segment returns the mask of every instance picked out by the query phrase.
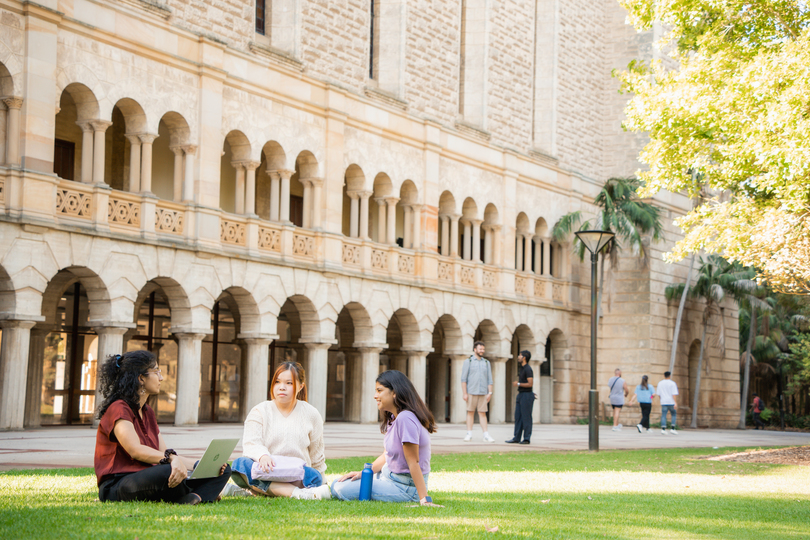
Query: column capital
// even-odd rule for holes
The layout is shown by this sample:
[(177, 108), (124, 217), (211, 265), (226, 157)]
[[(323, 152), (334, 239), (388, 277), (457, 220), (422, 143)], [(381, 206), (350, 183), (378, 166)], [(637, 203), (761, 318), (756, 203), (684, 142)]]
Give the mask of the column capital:
[(197, 329), (190, 328), (192, 329), (174, 328), (170, 327), (168, 331), (173, 336), (184, 339), (202, 339), (208, 335), (212, 334), (214, 332), (210, 329), (203, 329), (199, 328)]
[(459, 221), (462, 217), (462, 215), (457, 213), (453, 213), (451, 214), (447, 214), (447, 215), (451, 220), (452, 221)]
[(90, 122), (95, 132), (104, 132), (112, 125), (112, 121), (101, 120), (100, 118), (95, 120), (91, 120)]
[(138, 136), (143, 144), (152, 144), (153, 141), (157, 138), (158, 138), (158, 134), (142, 133), (138, 135)]
[(302, 343), (306, 349), (311, 350), (324, 350), (328, 349), (333, 345), (332, 343), (314, 342), (306, 342)]
[(274, 171), (275, 173), (279, 174), (280, 178), (289, 180), (295, 172), (294, 170), (282, 169), (278, 169)]
[(182, 157), (184, 153), (184, 150), (182, 146), (169, 146), (170, 150), (173, 152), (176, 157)]
[(462, 215), (459, 219), (459, 221), (462, 225), (466, 226), (469, 225), (467, 224), (472, 225), (472, 220), (463, 216)]
[(29, 320), (3, 319), (5, 320), (0, 320), (0, 328), (7, 329), (13, 328), (26, 329), (31, 329), (40, 321)]
[(134, 329), (138, 326), (134, 323), (118, 322), (89, 321), (89, 324), (95, 333), (99, 335), (106, 334), (123, 334), (130, 330)]
[(238, 170), (240, 168), (241, 168), (245, 167), (248, 162), (247, 161), (243, 161), (239, 160), (241, 161), (231, 161), (231, 166)]
[(195, 145), (183, 145), (181, 147), (186, 155), (195, 155), (198, 147)]
[(274, 338), (260, 337), (242, 337), (241, 335), (236, 337), (248, 345), (259, 346), (269, 346), (274, 340)]
[(373, 194), (373, 192), (369, 191), (361, 191), (357, 194), (363, 199), (369, 199)]
[(311, 177), (303, 179), (302, 178), (301, 182), (306, 184), (307, 183), (311, 185), (313, 187), (318, 187), (322, 186), (324, 182), (324, 178), (314, 177)]
[(21, 97), (15, 96), (6, 97), (2, 98), (3, 103), (10, 109), (21, 109), (24, 99)]
[(452, 354), (448, 354), (445, 356), (449, 356), (451, 360), (458, 361), (463, 361), (467, 359), (471, 356), (472, 353), (467, 354), (467, 353), (462, 354), (458, 353), (450, 353)]
[(258, 161), (244, 161), (243, 164), (247, 171), (254, 171), (259, 167), (261, 163)]
[(472, 225), (477, 226), (482, 224), (484, 220), (480, 219), (474, 218), (469, 220)]
[(494, 356), (491, 358), (491, 362), (496, 363), (505, 363), (513, 358), (511, 356), (504, 357), (500, 356)]
[(380, 198), (383, 199), (389, 206), (393, 206), (395, 205), (399, 202), (400, 198), (396, 197), (383, 197), (385, 198)]
[(382, 197), (375, 197), (373, 200), (379, 205), (377, 206), (382, 206), (386, 205), (386, 198)]
[(94, 131), (94, 129), (91, 123), (93, 121), (89, 120), (80, 120), (75, 123), (82, 129), (83, 132), (90, 132)]
[(360, 197), (360, 193), (362, 192), (352, 191), (347, 191), (347, 195), (350, 199), (354, 200), (358, 200)]
[[(141, 143), (140, 137), (141, 133), (126, 133), (125, 136), (129, 142), (133, 145), (140, 145)], [(79, 122), (76, 123), (79, 124)]]
[(426, 356), (435, 351), (432, 349), (428, 350), (403, 350), (402, 352), (410, 356), (410, 355), (419, 356)]

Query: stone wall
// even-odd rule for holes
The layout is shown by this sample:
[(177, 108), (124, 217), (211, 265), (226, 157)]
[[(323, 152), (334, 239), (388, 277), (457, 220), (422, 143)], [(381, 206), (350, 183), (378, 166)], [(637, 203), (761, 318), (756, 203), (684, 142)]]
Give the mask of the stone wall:
[(172, 21), (179, 26), (200, 34), (212, 37), (225, 42), (230, 46), (239, 49), (246, 50), (249, 42), (253, 40), (255, 20), (255, 9), (254, 2), (242, 0), (165, 0), (166, 5), (173, 11)]

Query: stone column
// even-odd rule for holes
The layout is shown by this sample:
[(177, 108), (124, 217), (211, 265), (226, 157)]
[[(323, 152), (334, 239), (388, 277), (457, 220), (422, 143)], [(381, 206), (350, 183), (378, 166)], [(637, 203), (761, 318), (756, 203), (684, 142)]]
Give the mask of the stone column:
[(483, 226), (484, 233), (484, 258), (483, 262), (488, 265), (493, 264), (492, 257), (492, 228), (489, 226)]
[(532, 234), (524, 234), (523, 240), (525, 244), (524, 251), (524, 271), (531, 273), (532, 257)]
[(279, 170), (278, 173), (279, 173), (281, 182), (279, 207), (280, 215), (280, 221), (285, 224), (290, 224), (290, 181), (291, 177), (295, 172), (291, 170)]
[(501, 225), (493, 225), (490, 229), (493, 237), (492, 242), (492, 260), (490, 264), (497, 266), (502, 266), (503, 264), (501, 246), (501, 239), (500, 235)]
[[(532, 423), (541, 423), (541, 413), (540, 409), (542, 400), (541, 387), (540, 385), (541, 381), (540, 369), (541, 363), (539, 360), (530, 360), (529, 365), (531, 367), (533, 374), (533, 383), (532, 390), (537, 396), (533, 403), (532, 414)], [(552, 397), (552, 403), (553, 401), (553, 395)]]
[(357, 238), (359, 234), (359, 192), (348, 192), (347, 194), (350, 198), (351, 202), (350, 207), (350, 237)]
[(516, 235), (516, 253), (515, 270), (519, 272), (523, 270), (523, 264), (524, 260), (523, 249), (524, 245), (523, 238), (522, 234), (518, 232)]
[(141, 192), (145, 194), (151, 194), (152, 166), (152, 146), (153, 142), (159, 135), (145, 133), (139, 135), (142, 145), (141, 152), (142, 156), (141, 177), (141, 182), (140, 184)]
[(173, 334), (178, 340), (178, 358), (177, 391), (175, 418), (175, 425), (181, 426), (186, 425), (196, 425), (198, 422), (200, 383), (201, 359), (201, 343), (206, 334), (200, 333), (189, 333), (182, 332)]
[(376, 383), (376, 379), (379, 374), (379, 353), (384, 349), (375, 347), (359, 347), (361, 369), (359, 395), (360, 423), (370, 423), (378, 421), (379, 415), (374, 398)]
[(3, 99), (3, 103), (8, 107), (7, 122), (6, 145), (6, 161), (7, 165), (20, 166), (20, 113), (23, 102), (23, 98), (19, 97), (9, 97)]
[[(93, 178), (93, 127), (89, 121), (79, 121), (75, 123), (80, 126), (83, 132), (82, 139), (82, 150), (81, 179), (81, 183), (91, 183)], [(140, 154), (140, 140), (139, 138), (138, 149), (138, 157)], [(140, 170), (140, 157), (139, 157), (138, 170)]]
[[(6, 164), (6, 147), (8, 143), (8, 139), (0, 133), (0, 164)], [(8, 130), (8, 115), (7, 113), (8, 109), (3, 104), (0, 108), (0, 126), (4, 126), (4, 129)], [(58, 114), (59, 110), (58, 108), (55, 113)]]
[(267, 400), (268, 394), (268, 379), (269, 345), (274, 340), (263, 338), (244, 338), (247, 350), (246, 367), (246, 371), (243, 375), (246, 381), (245, 388), (246, 395), (244, 403), (243, 416), (246, 416), (253, 407), (262, 402)]
[(542, 271), (543, 275), (550, 276), (551, 273), (550, 268), (551, 257), (550, 253), (551, 247), (551, 242), (549, 238), (545, 238), (542, 245), (543, 247), (543, 262), (542, 260), (543, 267)]
[(234, 161), (230, 163), (234, 168), (236, 173), (235, 182), (235, 199), (234, 213), (240, 215), (244, 214), (245, 210), (245, 173), (244, 162)]
[[(140, 192), (141, 170), (141, 142), (138, 134), (126, 134), (126, 138), (130, 143), (130, 160), (129, 183), (129, 191), (135, 193)], [(82, 163), (82, 170), (84, 173), (84, 160)]]
[(396, 370), (401, 372), (407, 376), (407, 369), (408, 357), (405, 352), (397, 351), (387, 351), (386, 354), (389, 360), (388, 367), (389, 370)]
[(426, 391), (426, 381), (427, 359), (428, 352), (424, 351), (408, 351), (408, 377), (411, 381), (420, 397), (424, 400), (427, 400)]
[(387, 221), (386, 216), (386, 203), (385, 199), (381, 197), (378, 197), (373, 199), (378, 206), (377, 242), (382, 243), (386, 243), (386, 225)]
[(274, 222), (279, 222), (280, 194), (280, 175), (277, 171), (268, 169), (267, 172), (271, 180), (270, 191), (270, 220)]
[(309, 179), (302, 179), (301, 182), (303, 185), (303, 207), (302, 226), (307, 229), (311, 228), (311, 200), (312, 186)]
[(444, 422), (446, 417), (446, 407), (447, 369), (447, 358), (443, 356), (436, 358), (430, 362), (431, 384), (431, 410), (437, 422)]
[(182, 200), (189, 203), (194, 202), (194, 156), (198, 147), (194, 145), (187, 145), (183, 147), (185, 164), (184, 162), (184, 170), (183, 191)]
[(345, 352), (344, 413), (344, 418), (350, 422), (360, 422), (360, 408), (361, 396), (362, 374), (362, 367), (359, 353), (354, 351)]
[(450, 388), (450, 419), (451, 423), (461, 423), (465, 421), (466, 417), (466, 403), (463, 399), (461, 383), (461, 379), (463, 363), (470, 355), (465, 354), (461, 355), (451, 355)]
[(385, 242), (390, 245), (396, 245), (396, 205), (400, 199), (393, 196), (385, 199), (387, 206), (387, 215), (386, 238)]
[(450, 234), (450, 256), (456, 258), (459, 256), (458, 249), (458, 221), (461, 216), (457, 214), (449, 215), (451, 221)]
[[(321, 229), (322, 209), (322, 204), (321, 199), (324, 180), (323, 178), (310, 178), (309, 181), (312, 185), (311, 218), (311, 229)], [(306, 206), (308, 201), (303, 201)]]
[(440, 216), (442, 223), (441, 248), (441, 256), (449, 256), (450, 252), (450, 216), (445, 214)]
[(370, 240), (368, 232), (369, 213), (368, 204), (369, 199), (372, 194), (373, 193), (365, 191), (367, 192), (360, 192), (360, 213), (359, 236), (361, 239), (366, 241)]
[(306, 348), (309, 368), (307, 372), (308, 398), (308, 402), (317, 409), (320, 414), (322, 419), (326, 419), (327, 391), (328, 369), (328, 351), (331, 344), (325, 343), (303, 343)]
[(542, 256), (543, 244), (539, 236), (533, 237), (535, 244), (535, 264), (534, 266), (535, 270), (535, 274), (539, 275), (542, 274), (542, 260), (541, 262)]
[[(108, 127), (112, 125), (112, 122), (101, 120), (94, 120), (90, 122), (94, 130), (93, 157), (93, 166), (92, 183), (97, 184), (104, 184), (105, 167), (106, 149), (105, 151), (106, 141), (105, 133)], [(151, 144), (150, 146), (150, 160), (151, 158)]]
[(173, 185), (173, 201), (180, 202), (182, 198), (183, 165), (183, 150), (181, 146), (171, 146), (170, 149), (174, 154)]
[[(97, 352), (97, 372), (95, 394), (95, 403), (94, 407), (97, 408), (101, 402), (102, 398), (100, 386), (100, 378), (98, 373), (103, 363), (107, 360), (108, 356), (119, 354), (123, 354), (123, 337), (131, 328), (127, 326), (123, 327), (113, 326), (92, 327), (98, 337)], [(97, 426), (98, 422), (94, 419), (92, 424)]]
[(255, 204), (256, 183), (255, 180), (255, 172), (261, 162), (252, 161), (243, 163), (246, 171), (245, 192), (245, 205), (244, 212), (247, 216), (256, 217)]
[(30, 331), (28, 369), (26, 388), (24, 422), (24, 427), (40, 427), (41, 423), (42, 386), (45, 344), (45, 338), (50, 330), (46, 325), (37, 325)]
[(421, 249), (421, 213), (422, 205), (415, 205), (417, 204), (411, 206), (413, 213), (413, 234), (411, 246), (412, 249), (417, 250)]
[(506, 414), (506, 401), (507, 397), (506, 390), (506, 362), (510, 359), (505, 357), (495, 357), (491, 359), (491, 364), (493, 380), (493, 394), (490, 403), (490, 411), (489, 422), (495, 424), (501, 424), (505, 422)]
[(480, 229), (482, 220), (474, 219), (476, 220), (471, 220), (472, 226), (472, 261), (477, 262), (481, 261), (480, 246)]
[(412, 240), (413, 216), (412, 207), (409, 205), (404, 205), (403, 242), (403, 247), (407, 249), (411, 249)]
[(33, 321), (11, 320), (2, 320), (0, 324), (2, 331), (2, 343), (0, 347), (0, 431), (17, 430), (23, 429), (24, 423), (29, 351), (30, 330), (37, 323)]
[(471, 235), (472, 225), (470, 220), (462, 217), (461, 221), (464, 227), (463, 241), (462, 252), (462, 258), (465, 260), (472, 260), (471, 251)]

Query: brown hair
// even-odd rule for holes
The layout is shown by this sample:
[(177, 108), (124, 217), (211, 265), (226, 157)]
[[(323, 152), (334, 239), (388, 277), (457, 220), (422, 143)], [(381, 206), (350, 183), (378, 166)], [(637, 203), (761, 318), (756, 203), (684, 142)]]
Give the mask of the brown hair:
[(300, 363), (294, 362), (282, 362), (276, 369), (271, 380), (270, 389), (271, 399), (275, 399), (274, 393), (274, 386), (282, 373), (289, 370), (293, 375), (293, 381), (294, 391), (296, 399), (303, 401), (307, 401), (307, 390), (305, 380), (305, 373), (303, 368)]

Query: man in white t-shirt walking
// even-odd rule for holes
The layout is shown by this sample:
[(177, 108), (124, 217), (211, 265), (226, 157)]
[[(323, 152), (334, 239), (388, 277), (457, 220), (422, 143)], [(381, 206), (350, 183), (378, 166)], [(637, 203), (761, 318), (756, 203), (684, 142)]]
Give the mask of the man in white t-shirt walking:
[(676, 383), (670, 379), (671, 372), (667, 371), (664, 374), (664, 378), (657, 386), (656, 394), (660, 399), (662, 409), (661, 418), (661, 422), (662, 434), (666, 434), (667, 420), (667, 412), (671, 412), (671, 423), (670, 434), (677, 434), (676, 428), (677, 420), (677, 404), (676, 397), (678, 394), (678, 388)]

